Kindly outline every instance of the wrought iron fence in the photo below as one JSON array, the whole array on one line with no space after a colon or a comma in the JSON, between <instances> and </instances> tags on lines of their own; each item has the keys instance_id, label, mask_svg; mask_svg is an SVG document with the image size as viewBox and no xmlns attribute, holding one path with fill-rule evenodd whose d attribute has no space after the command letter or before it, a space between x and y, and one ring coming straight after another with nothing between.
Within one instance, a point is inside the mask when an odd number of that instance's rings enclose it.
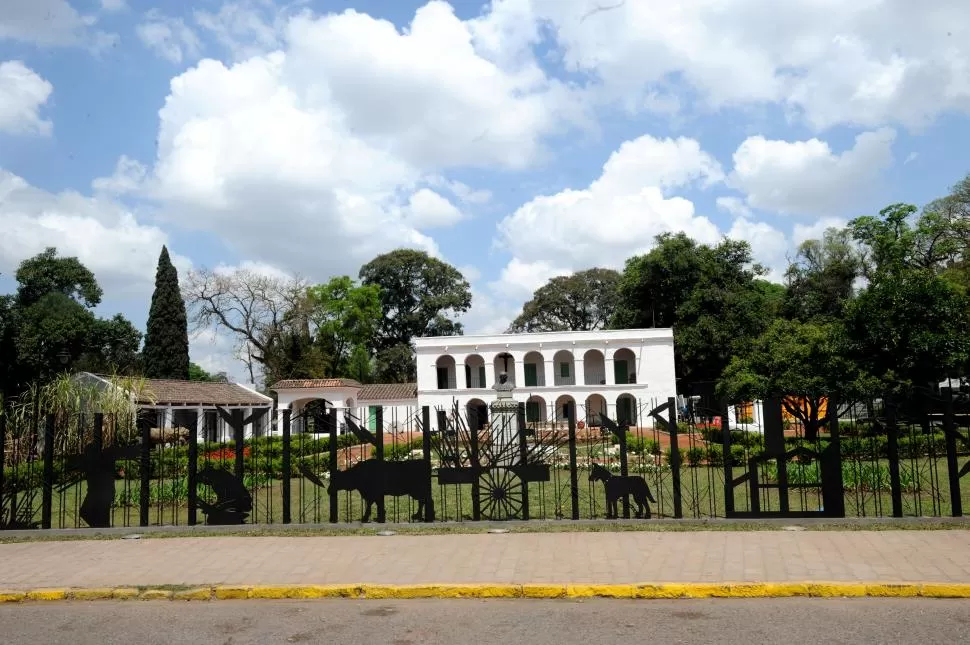
<instances>
[{"instance_id":1,"label":"wrought iron fence","mask_svg":"<svg viewBox=\"0 0 970 645\"><path fill-rule=\"evenodd\" d=\"M786 398L732 406L703 395L658 401L630 400L610 404L592 397L580 406L539 406L507 401L504 406L432 408L372 406L364 419L328 406L309 407L295 417L288 411L225 409L199 416L196 410L143 411L135 419L100 414L0 416L0 527L9 529L254 523L405 522L547 519L859 516L960 516L970 470L970 402L959 396L922 395L902 401L880 400L849 404L826 400L814 417L797 414L805 401Z\"/></svg>"}]
</instances>

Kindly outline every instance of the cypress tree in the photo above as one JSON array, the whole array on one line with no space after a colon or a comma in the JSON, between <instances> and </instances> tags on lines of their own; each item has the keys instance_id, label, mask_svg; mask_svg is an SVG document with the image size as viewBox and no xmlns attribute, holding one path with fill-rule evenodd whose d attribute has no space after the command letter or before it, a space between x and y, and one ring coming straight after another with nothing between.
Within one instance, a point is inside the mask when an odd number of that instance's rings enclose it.
<instances>
[{"instance_id":1,"label":"cypress tree","mask_svg":"<svg viewBox=\"0 0 970 645\"><path fill-rule=\"evenodd\" d=\"M158 262L155 285L147 325L143 352L146 377L151 378L188 380L189 376L189 350L186 308L180 292L177 271L171 261L167 248L163 246Z\"/></svg>"}]
</instances>

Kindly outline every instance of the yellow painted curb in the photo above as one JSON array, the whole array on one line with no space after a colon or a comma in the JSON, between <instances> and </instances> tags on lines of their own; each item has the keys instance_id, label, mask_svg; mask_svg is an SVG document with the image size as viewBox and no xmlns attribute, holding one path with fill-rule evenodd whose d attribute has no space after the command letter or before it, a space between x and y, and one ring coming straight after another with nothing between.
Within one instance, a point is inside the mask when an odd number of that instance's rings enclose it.
<instances>
[{"instance_id":1,"label":"yellow painted curb","mask_svg":"<svg viewBox=\"0 0 970 645\"><path fill-rule=\"evenodd\" d=\"M216 599L246 599L250 597L253 589L254 588L250 586L232 585L234 586L215 586L214 593Z\"/></svg>"},{"instance_id":2,"label":"yellow painted curb","mask_svg":"<svg viewBox=\"0 0 970 645\"><path fill-rule=\"evenodd\" d=\"M178 591L162 588L94 588L82 589L40 588L26 591L0 590L0 603L52 600L142 599L147 600L274 599L362 598L369 599L464 598L608 598L633 599L735 598L817 597L822 598L851 597L883 597L970 598L970 583L801 582L797 583L655 583L633 584L436 584L402 585L367 584L355 585L234 585L206 586Z\"/></svg>"},{"instance_id":3,"label":"yellow painted curb","mask_svg":"<svg viewBox=\"0 0 970 645\"><path fill-rule=\"evenodd\" d=\"M192 600L209 600L212 598L213 590L209 587L202 587L198 588L195 588L177 591L172 596L174 600L181 600L185 601Z\"/></svg>"},{"instance_id":4,"label":"yellow painted curb","mask_svg":"<svg viewBox=\"0 0 970 645\"><path fill-rule=\"evenodd\" d=\"M69 594L69 598L73 600L99 600L112 598L114 589L110 588L88 588L86 589L72 589Z\"/></svg>"},{"instance_id":5,"label":"yellow painted curb","mask_svg":"<svg viewBox=\"0 0 970 645\"><path fill-rule=\"evenodd\" d=\"M24 600L26 596L26 592L18 591L0 590L0 603L20 602Z\"/></svg>"},{"instance_id":6,"label":"yellow painted curb","mask_svg":"<svg viewBox=\"0 0 970 645\"><path fill-rule=\"evenodd\" d=\"M27 600L64 600L67 596L67 590L62 588L44 588L27 591L25 598Z\"/></svg>"}]
</instances>

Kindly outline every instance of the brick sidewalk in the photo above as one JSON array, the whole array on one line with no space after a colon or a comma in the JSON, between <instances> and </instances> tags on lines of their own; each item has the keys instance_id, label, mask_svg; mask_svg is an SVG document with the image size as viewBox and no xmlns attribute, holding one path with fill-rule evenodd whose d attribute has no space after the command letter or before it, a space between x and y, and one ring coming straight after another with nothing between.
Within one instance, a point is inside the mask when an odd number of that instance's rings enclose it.
<instances>
[{"instance_id":1,"label":"brick sidewalk","mask_svg":"<svg viewBox=\"0 0 970 645\"><path fill-rule=\"evenodd\" d=\"M0 588L75 587L229 584L287 584L544 583L611 584L665 582L970 582L970 530L936 531L701 532L537 533L362 537L213 537L0 544Z\"/></svg>"}]
</instances>

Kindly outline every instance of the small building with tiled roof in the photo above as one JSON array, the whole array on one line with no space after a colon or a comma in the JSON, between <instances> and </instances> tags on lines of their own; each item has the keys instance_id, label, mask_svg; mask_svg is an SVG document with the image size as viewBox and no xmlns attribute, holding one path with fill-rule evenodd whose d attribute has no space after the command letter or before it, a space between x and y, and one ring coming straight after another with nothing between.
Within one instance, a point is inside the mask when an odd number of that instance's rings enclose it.
<instances>
[{"instance_id":1,"label":"small building with tiled roof","mask_svg":"<svg viewBox=\"0 0 970 645\"><path fill-rule=\"evenodd\" d=\"M99 388L132 388L127 393L140 411L153 410L157 415L156 428L189 428L194 424L198 429L199 441L226 441L232 439L232 430L218 412L217 407L227 409L242 409L244 419L255 414L259 418L246 425L244 432L246 437L262 435L271 431L272 421L273 399L241 384L229 382L213 382L166 379L137 379L125 385L106 376L81 371L75 378Z\"/></svg>"},{"instance_id":2,"label":"small building with tiled roof","mask_svg":"<svg viewBox=\"0 0 970 645\"><path fill-rule=\"evenodd\" d=\"M370 430L376 430L380 417L385 433L416 429L418 414L417 387L415 383L403 384L362 384L354 379L340 378L322 379L289 379L276 382L269 388L277 394L278 409L282 419L282 410L291 410L291 432L309 431L313 424L303 413L312 401L326 401L326 406L338 409L338 433L346 430L346 414L350 414L358 423Z\"/></svg>"}]
</instances>

